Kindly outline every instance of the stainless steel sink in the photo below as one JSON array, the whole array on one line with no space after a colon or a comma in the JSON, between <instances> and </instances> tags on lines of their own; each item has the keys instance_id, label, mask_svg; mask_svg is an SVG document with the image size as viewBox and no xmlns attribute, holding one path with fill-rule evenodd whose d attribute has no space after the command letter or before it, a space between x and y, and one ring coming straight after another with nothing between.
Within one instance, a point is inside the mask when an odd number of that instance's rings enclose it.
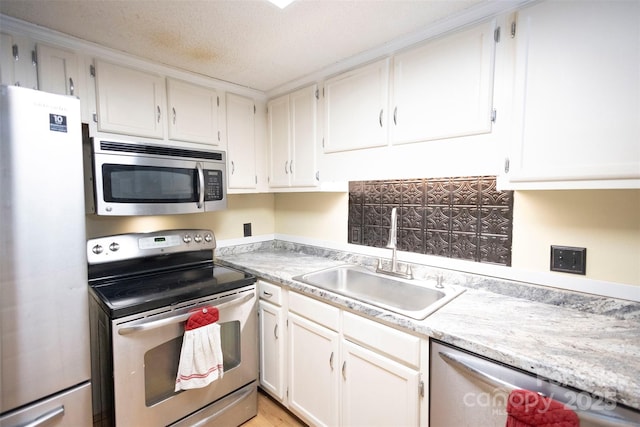
<instances>
[{"instance_id":1,"label":"stainless steel sink","mask_svg":"<svg viewBox=\"0 0 640 427\"><path fill-rule=\"evenodd\" d=\"M447 286L437 287L436 281L407 280L396 278L373 272L362 267L351 265L340 266L313 272L294 277L295 280L352 298L419 320L424 319L463 291Z\"/></svg>"}]
</instances>

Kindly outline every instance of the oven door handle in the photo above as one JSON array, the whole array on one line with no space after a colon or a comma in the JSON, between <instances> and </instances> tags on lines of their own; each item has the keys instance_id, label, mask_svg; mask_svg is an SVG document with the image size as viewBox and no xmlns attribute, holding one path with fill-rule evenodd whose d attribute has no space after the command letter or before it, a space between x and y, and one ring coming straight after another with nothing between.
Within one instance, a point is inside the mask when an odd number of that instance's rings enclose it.
<instances>
[{"instance_id":1,"label":"oven door handle","mask_svg":"<svg viewBox=\"0 0 640 427\"><path fill-rule=\"evenodd\" d=\"M127 335L138 332L150 330L176 323L185 322L194 312L193 308L188 310L190 311L178 315L157 320L140 323L134 325L123 327L118 330L118 335ZM243 295L234 295L227 297L220 298L220 303L215 305L206 305L221 309L226 308L230 306L242 304L250 300L255 297L254 293L253 292Z\"/></svg>"}]
</instances>

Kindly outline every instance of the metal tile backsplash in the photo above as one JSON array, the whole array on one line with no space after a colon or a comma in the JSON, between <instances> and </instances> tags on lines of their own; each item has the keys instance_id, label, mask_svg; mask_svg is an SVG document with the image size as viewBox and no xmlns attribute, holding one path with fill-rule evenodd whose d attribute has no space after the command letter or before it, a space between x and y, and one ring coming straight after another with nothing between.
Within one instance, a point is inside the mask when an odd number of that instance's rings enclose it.
<instances>
[{"instance_id":1,"label":"metal tile backsplash","mask_svg":"<svg viewBox=\"0 0 640 427\"><path fill-rule=\"evenodd\" d=\"M385 181L357 181L349 183L348 243L384 248L388 242L391 210L394 206L398 208L397 250L510 266L511 262L513 191L496 191L496 178L492 176L416 179Z\"/></svg>"}]
</instances>

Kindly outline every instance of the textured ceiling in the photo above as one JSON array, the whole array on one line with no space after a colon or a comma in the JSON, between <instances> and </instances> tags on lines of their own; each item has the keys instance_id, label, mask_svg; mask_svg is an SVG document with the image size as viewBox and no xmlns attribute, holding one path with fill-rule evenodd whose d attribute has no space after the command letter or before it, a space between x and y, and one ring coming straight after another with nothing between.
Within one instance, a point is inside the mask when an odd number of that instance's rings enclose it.
<instances>
[{"instance_id":1,"label":"textured ceiling","mask_svg":"<svg viewBox=\"0 0 640 427\"><path fill-rule=\"evenodd\" d=\"M299 0L282 10L263 0L128 0L0 0L0 13L153 61L267 92L282 85L383 45L387 42L413 34L444 18L488 1L477 0Z\"/></svg>"}]
</instances>

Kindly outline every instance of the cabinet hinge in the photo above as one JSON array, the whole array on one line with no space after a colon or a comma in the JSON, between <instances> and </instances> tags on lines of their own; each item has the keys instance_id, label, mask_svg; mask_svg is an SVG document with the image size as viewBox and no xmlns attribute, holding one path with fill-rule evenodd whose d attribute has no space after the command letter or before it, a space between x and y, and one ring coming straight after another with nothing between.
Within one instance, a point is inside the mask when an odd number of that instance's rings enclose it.
<instances>
[{"instance_id":1,"label":"cabinet hinge","mask_svg":"<svg viewBox=\"0 0 640 427\"><path fill-rule=\"evenodd\" d=\"M491 112L491 120L494 124L496 122L497 116L497 111L494 107Z\"/></svg>"},{"instance_id":2,"label":"cabinet hinge","mask_svg":"<svg viewBox=\"0 0 640 427\"><path fill-rule=\"evenodd\" d=\"M424 397L425 395L425 386L424 381L420 381L419 386L419 395L420 397Z\"/></svg>"},{"instance_id":3,"label":"cabinet hinge","mask_svg":"<svg viewBox=\"0 0 640 427\"><path fill-rule=\"evenodd\" d=\"M505 158L504 165L504 172L507 173L509 172L510 166L510 162L509 158Z\"/></svg>"},{"instance_id":4,"label":"cabinet hinge","mask_svg":"<svg viewBox=\"0 0 640 427\"><path fill-rule=\"evenodd\" d=\"M93 64L89 66L90 71L90 75L91 77L95 77L96 75L95 67Z\"/></svg>"},{"instance_id":5,"label":"cabinet hinge","mask_svg":"<svg viewBox=\"0 0 640 427\"><path fill-rule=\"evenodd\" d=\"M515 19L511 24L510 32L511 38L515 38L516 33L516 29L517 25Z\"/></svg>"},{"instance_id":6,"label":"cabinet hinge","mask_svg":"<svg viewBox=\"0 0 640 427\"><path fill-rule=\"evenodd\" d=\"M494 30L494 39L495 43L499 43L500 41L500 37L501 29L502 28L498 27Z\"/></svg>"},{"instance_id":7,"label":"cabinet hinge","mask_svg":"<svg viewBox=\"0 0 640 427\"><path fill-rule=\"evenodd\" d=\"M35 67L37 67L38 62L37 58L37 54L35 50L32 50L31 53L32 65Z\"/></svg>"},{"instance_id":8,"label":"cabinet hinge","mask_svg":"<svg viewBox=\"0 0 640 427\"><path fill-rule=\"evenodd\" d=\"M17 44L13 44L12 47L12 55L15 61L18 61L19 59L19 48Z\"/></svg>"}]
</instances>

